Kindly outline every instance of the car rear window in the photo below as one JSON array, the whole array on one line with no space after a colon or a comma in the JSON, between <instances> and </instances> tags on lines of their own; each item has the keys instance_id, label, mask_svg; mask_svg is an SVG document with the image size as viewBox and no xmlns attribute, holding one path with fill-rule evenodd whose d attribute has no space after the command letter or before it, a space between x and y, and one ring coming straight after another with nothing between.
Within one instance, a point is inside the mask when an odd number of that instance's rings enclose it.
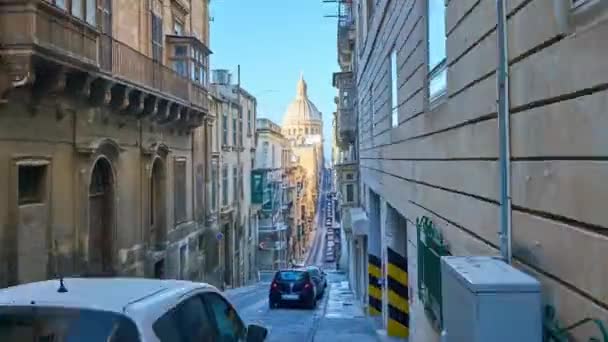
<instances>
[{"instance_id":1,"label":"car rear window","mask_svg":"<svg viewBox=\"0 0 608 342\"><path fill-rule=\"evenodd\" d=\"M307 274L303 271L282 271L277 274L277 280L290 281L300 281L305 279L306 275Z\"/></svg>"},{"instance_id":2,"label":"car rear window","mask_svg":"<svg viewBox=\"0 0 608 342\"><path fill-rule=\"evenodd\" d=\"M0 342L11 342L33 341L42 342L75 342L79 341L96 342L117 342L140 341L139 334L135 325L130 319L118 314L101 311L64 308L36 307L4 307L0 306Z\"/></svg>"}]
</instances>

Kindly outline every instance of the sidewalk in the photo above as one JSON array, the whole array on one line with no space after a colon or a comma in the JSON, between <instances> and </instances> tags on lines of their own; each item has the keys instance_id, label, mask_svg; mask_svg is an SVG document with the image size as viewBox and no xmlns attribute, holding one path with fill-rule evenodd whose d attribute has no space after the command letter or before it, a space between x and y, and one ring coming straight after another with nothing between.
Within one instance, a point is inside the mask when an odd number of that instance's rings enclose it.
<instances>
[{"instance_id":1,"label":"sidewalk","mask_svg":"<svg viewBox=\"0 0 608 342\"><path fill-rule=\"evenodd\" d=\"M407 340L408 339L388 336L386 329L384 329L381 316L376 316L368 318L371 320L379 339L379 341L384 342L406 342Z\"/></svg>"},{"instance_id":2,"label":"sidewalk","mask_svg":"<svg viewBox=\"0 0 608 342\"><path fill-rule=\"evenodd\" d=\"M367 317L359 303L356 301L347 281L339 281L328 284L327 303L325 311L318 324L313 340L319 342L327 341L338 342L377 342L381 341L378 337L371 321Z\"/></svg>"}]
</instances>

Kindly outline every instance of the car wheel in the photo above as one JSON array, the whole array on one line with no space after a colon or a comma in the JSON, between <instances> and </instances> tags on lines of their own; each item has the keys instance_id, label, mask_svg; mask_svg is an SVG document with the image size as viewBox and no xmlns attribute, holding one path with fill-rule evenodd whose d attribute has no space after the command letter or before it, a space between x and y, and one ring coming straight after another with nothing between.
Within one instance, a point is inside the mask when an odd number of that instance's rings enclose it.
<instances>
[{"instance_id":1,"label":"car wheel","mask_svg":"<svg viewBox=\"0 0 608 342\"><path fill-rule=\"evenodd\" d=\"M278 306L278 304L274 302L270 301L269 302L269 309L272 309L270 310L277 308Z\"/></svg>"},{"instance_id":2,"label":"car wheel","mask_svg":"<svg viewBox=\"0 0 608 342\"><path fill-rule=\"evenodd\" d=\"M308 307L310 310L314 310L315 309L317 305L317 301L316 298L313 297L310 302L308 306Z\"/></svg>"}]
</instances>

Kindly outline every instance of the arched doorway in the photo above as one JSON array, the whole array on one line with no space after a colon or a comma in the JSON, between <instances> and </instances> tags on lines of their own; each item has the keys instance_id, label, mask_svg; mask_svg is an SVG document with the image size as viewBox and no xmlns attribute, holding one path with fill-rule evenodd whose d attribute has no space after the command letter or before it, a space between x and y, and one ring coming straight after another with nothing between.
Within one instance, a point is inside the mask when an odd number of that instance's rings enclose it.
<instances>
[{"instance_id":1,"label":"arched doorway","mask_svg":"<svg viewBox=\"0 0 608 342\"><path fill-rule=\"evenodd\" d=\"M149 207L150 217L149 240L150 248L155 249L164 249L163 245L166 239L165 198L165 178L165 171L163 162L158 157L153 163L150 181L150 200Z\"/></svg>"},{"instance_id":2,"label":"arched doorway","mask_svg":"<svg viewBox=\"0 0 608 342\"><path fill-rule=\"evenodd\" d=\"M88 271L94 274L102 274L110 276L114 274L113 260L114 220L115 216L114 199L114 178L110 162L106 158L101 158L94 164L89 187L89 216L88 261Z\"/></svg>"}]
</instances>

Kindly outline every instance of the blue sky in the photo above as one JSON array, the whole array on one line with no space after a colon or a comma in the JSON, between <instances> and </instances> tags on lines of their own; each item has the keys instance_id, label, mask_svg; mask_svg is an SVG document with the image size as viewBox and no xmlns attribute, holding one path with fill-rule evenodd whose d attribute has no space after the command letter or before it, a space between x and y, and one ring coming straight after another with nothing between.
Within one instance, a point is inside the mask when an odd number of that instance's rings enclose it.
<instances>
[{"instance_id":1,"label":"blue sky","mask_svg":"<svg viewBox=\"0 0 608 342\"><path fill-rule=\"evenodd\" d=\"M301 71L308 84L309 97L323 114L324 123L325 155L329 157L331 142L331 121L335 105L333 101L336 91L332 86L332 73L338 70L336 52L336 18L323 18L324 14L335 14L336 10L333 4L322 4L321 0L211 0L211 16L212 16L210 45L213 52L211 59L211 68L225 68L233 71L235 82L237 65L241 64L241 82L243 87L258 98L258 117L266 117L280 124L285 110L296 94L296 84Z\"/></svg>"}]
</instances>

